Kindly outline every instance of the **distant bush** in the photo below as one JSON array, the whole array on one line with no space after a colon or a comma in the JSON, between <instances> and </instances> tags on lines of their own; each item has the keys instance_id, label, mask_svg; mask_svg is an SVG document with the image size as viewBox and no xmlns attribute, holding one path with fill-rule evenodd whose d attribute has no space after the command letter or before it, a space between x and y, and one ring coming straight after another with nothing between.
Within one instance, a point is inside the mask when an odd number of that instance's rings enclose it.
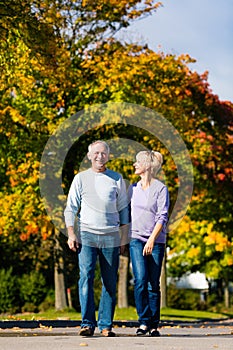
<instances>
[{"instance_id":1,"label":"distant bush","mask_svg":"<svg viewBox=\"0 0 233 350\"><path fill-rule=\"evenodd\" d=\"M51 290L49 290L45 298L39 306L38 309L43 312L49 310L49 309L53 309L55 306L55 292L52 288Z\"/></svg>"},{"instance_id":2,"label":"distant bush","mask_svg":"<svg viewBox=\"0 0 233 350\"><path fill-rule=\"evenodd\" d=\"M37 313L38 311L38 307L32 303L27 302L21 307L21 311L22 313L26 312L33 313Z\"/></svg>"},{"instance_id":3,"label":"distant bush","mask_svg":"<svg viewBox=\"0 0 233 350\"><path fill-rule=\"evenodd\" d=\"M201 300L199 291L188 289L178 289L173 285L172 284L168 286L167 293L167 306L173 308L185 310L206 310L207 306L205 302Z\"/></svg>"},{"instance_id":4,"label":"distant bush","mask_svg":"<svg viewBox=\"0 0 233 350\"><path fill-rule=\"evenodd\" d=\"M47 291L46 281L42 273L36 272L32 272L28 275L26 274L22 276L19 280L20 286L20 296L23 303L22 311L26 311L33 312L37 311L38 307L46 297Z\"/></svg>"},{"instance_id":5,"label":"distant bush","mask_svg":"<svg viewBox=\"0 0 233 350\"><path fill-rule=\"evenodd\" d=\"M19 287L17 277L12 274L12 268L11 268L7 270L4 269L0 270L0 313L10 312L13 313L18 311L19 309L20 302L18 297L19 293Z\"/></svg>"}]
</instances>

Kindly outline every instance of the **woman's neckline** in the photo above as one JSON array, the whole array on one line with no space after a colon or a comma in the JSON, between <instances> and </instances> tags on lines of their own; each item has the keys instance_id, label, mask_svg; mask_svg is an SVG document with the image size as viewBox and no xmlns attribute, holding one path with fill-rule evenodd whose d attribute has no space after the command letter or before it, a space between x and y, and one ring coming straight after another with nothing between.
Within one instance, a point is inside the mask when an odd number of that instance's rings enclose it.
<instances>
[{"instance_id":1,"label":"woman's neckline","mask_svg":"<svg viewBox=\"0 0 233 350\"><path fill-rule=\"evenodd\" d=\"M140 188L144 191L148 190L152 185L154 183L155 179L151 179L151 182L149 183L145 186L143 186L141 179L139 182Z\"/></svg>"}]
</instances>

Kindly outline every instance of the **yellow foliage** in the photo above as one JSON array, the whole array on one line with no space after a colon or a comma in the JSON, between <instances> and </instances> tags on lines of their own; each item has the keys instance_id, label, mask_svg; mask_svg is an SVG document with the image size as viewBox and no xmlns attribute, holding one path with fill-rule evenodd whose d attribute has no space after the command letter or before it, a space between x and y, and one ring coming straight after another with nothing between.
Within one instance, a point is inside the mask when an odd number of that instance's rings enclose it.
<instances>
[{"instance_id":1,"label":"yellow foliage","mask_svg":"<svg viewBox=\"0 0 233 350\"><path fill-rule=\"evenodd\" d=\"M187 253L187 257L190 258L195 258L199 255L200 251L200 247L193 247L189 249Z\"/></svg>"},{"instance_id":2,"label":"yellow foliage","mask_svg":"<svg viewBox=\"0 0 233 350\"><path fill-rule=\"evenodd\" d=\"M217 252L223 253L221 260L221 262L216 263L210 259L206 270L209 277L217 278L221 270L224 266L231 266L233 263L232 244L224 233L214 230L214 224L205 220L201 221L193 221L186 215L177 228L169 233L170 237L171 248L168 257L174 259L176 256L176 264L180 259L180 264L189 262L191 265L200 263L201 253L202 255L204 250L206 257L211 258ZM209 266L211 263L211 272ZM175 266L173 261L173 266Z\"/></svg>"},{"instance_id":3,"label":"yellow foliage","mask_svg":"<svg viewBox=\"0 0 233 350\"><path fill-rule=\"evenodd\" d=\"M204 237L204 241L207 246L209 245L213 245L214 246L216 251L222 252L227 248L229 248L231 244L230 243L228 240L228 239L222 232L210 231L208 233L207 231L207 236Z\"/></svg>"}]
</instances>

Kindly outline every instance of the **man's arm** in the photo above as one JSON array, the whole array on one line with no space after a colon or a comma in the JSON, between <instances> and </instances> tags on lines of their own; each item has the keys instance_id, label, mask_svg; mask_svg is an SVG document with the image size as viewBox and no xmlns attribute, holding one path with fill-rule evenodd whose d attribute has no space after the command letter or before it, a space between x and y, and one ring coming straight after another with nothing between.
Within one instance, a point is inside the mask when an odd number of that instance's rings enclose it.
<instances>
[{"instance_id":1,"label":"man's arm","mask_svg":"<svg viewBox=\"0 0 233 350\"><path fill-rule=\"evenodd\" d=\"M67 200L67 204L64 212L66 225L68 234L68 242L67 242L69 247L72 251L76 251L78 249L79 245L74 229L75 219L75 217L80 208L80 201L79 188L78 184L77 177L75 177L71 185L68 196Z\"/></svg>"}]
</instances>

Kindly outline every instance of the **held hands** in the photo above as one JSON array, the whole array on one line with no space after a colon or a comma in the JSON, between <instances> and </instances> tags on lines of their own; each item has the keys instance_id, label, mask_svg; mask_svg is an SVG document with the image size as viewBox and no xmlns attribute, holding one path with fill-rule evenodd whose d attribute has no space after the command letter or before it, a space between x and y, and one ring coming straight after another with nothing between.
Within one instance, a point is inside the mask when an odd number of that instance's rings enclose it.
<instances>
[{"instance_id":1,"label":"held hands","mask_svg":"<svg viewBox=\"0 0 233 350\"><path fill-rule=\"evenodd\" d=\"M129 240L129 225L127 224L125 224L120 226L120 234L121 238L120 249L120 254L123 255L127 253L128 246Z\"/></svg>"},{"instance_id":2,"label":"held hands","mask_svg":"<svg viewBox=\"0 0 233 350\"><path fill-rule=\"evenodd\" d=\"M127 254L128 250L128 245L121 245L120 248L120 254L123 255Z\"/></svg>"}]
</instances>

